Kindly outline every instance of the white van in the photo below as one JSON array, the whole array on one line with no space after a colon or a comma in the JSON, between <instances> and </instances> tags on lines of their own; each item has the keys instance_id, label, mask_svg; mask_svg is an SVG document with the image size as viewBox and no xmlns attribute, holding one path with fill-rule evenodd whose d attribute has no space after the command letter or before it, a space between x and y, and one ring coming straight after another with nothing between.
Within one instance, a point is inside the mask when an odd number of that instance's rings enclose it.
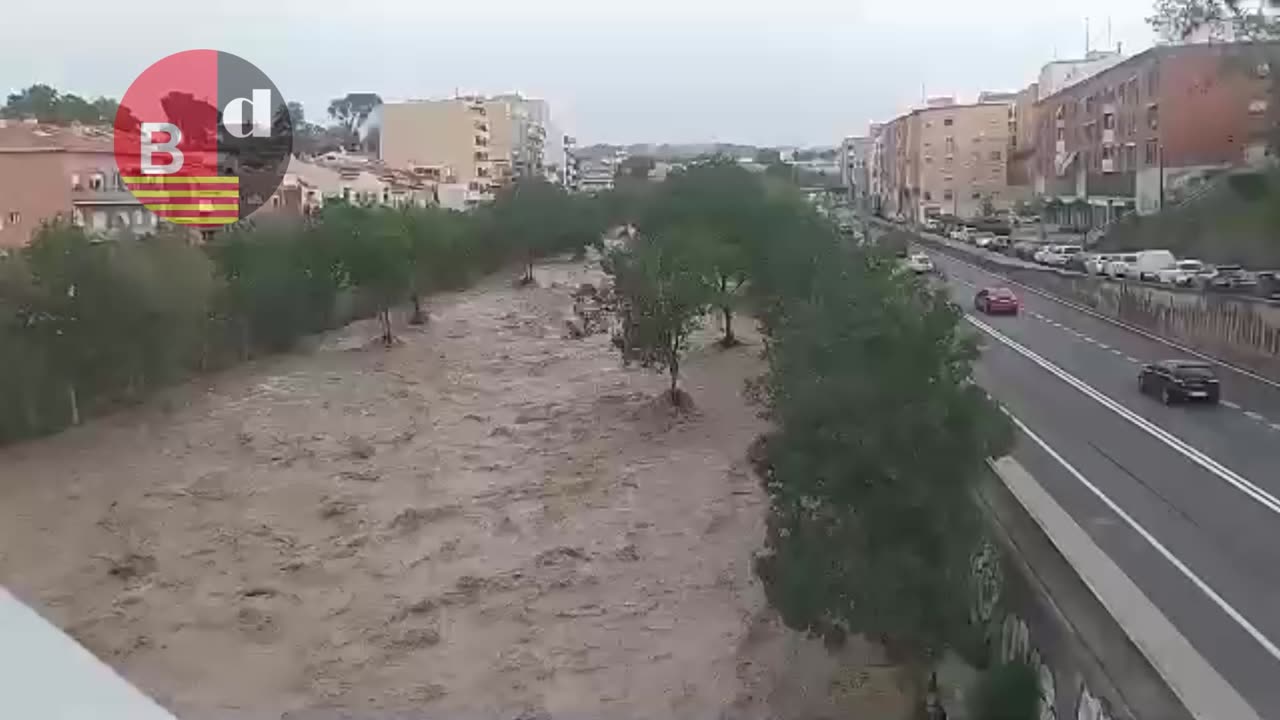
<instances>
[{"instance_id":1,"label":"white van","mask_svg":"<svg viewBox=\"0 0 1280 720\"><path fill-rule=\"evenodd\" d=\"M1174 267L1177 261L1172 252L1167 250L1148 250L1138 252L1136 262L1131 265L1129 274L1136 275L1140 281L1159 281L1159 271Z\"/></svg>"}]
</instances>

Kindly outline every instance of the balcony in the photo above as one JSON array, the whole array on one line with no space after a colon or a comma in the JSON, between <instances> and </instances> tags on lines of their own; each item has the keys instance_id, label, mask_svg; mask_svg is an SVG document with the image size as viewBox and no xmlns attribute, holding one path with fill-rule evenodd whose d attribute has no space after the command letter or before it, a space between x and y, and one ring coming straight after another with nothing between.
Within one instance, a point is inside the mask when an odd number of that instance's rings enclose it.
<instances>
[{"instance_id":1,"label":"balcony","mask_svg":"<svg viewBox=\"0 0 1280 720\"><path fill-rule=\"evenodd\" d=\"M489 147L489 139L484 136L476 136L474 139L474 145L477 147Z\"/></svg>"},{"instance_id":2,"label":"balcony","mask_svg":"<svg viewBox=\"0 0 1280 720\"><path fill-rule=\"evenodd\" d=\"M83 187L75 187L70 194L73 205L141 205L140 201L127 189L91 189Z\"/></svg>"},{"instance_id":3,"label":"balcony","mask_svg":"<svg viewBox=\"0 0 1280 720\"><path fill-rule=\"evenodd\" d=\"M1102 130L1102 142L1105 144L1112 144L1116 142L1116 134L1114 128Z\"/></svg>"}]
</instances>

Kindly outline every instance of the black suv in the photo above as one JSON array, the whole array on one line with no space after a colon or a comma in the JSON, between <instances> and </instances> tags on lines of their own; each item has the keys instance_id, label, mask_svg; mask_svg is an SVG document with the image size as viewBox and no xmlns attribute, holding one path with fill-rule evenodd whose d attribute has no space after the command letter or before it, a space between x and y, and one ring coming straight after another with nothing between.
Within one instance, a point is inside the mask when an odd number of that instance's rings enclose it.
<instances>
[{"instance_id":1,"label":"black suv","mask_svg":"<svg viewBox=\"0 0 1280 720\"><path fill-rule=\"evenodd\" d=\"M1143 366L1137 378L1140 392L1158 397L1166 406L1175 402L1192 401L1202 401L1217 404L1220 398L1219 382L1210 364L1203 362L1183 360L1165 360Z\"/></svg>"}]
</instances>

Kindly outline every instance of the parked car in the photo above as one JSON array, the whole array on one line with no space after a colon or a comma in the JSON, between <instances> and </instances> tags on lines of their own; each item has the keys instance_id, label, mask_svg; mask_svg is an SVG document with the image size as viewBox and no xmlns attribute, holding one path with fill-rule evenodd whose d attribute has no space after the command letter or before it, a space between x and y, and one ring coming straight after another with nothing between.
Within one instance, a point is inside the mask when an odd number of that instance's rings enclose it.
<instances>
[{"instance_id":1,"label":"parked car","mask_svg":"<svg viewBox=\"0 0 1280 720\"><path fill-rule=\"evenodd\" d=\"M1138 257L1136 253L1130 253L1128 254L1120 254L1114 257L1107 265L1105 274L1111 277L1121 279L1132 276L1135 271Z\"/></svg>"},{"instance_id":2,"label":"parked car","mask_svg":"<svg viewBox=\"0 0 1280 720\"><path fill-rule=\"evenodd\" d=\"M980 231L975 233L971 237L971 241L977 248L985 248L989 247L996 237L995 233L988 231Z\"/></svg>"},{"instance_id":3,"label":"parked car","mask_svg":"<svg viewBox=\"0 0 1280 720\"><path fill-rule=\"evenodd\" d=\"M1257 283L1255 287L1255 295L1264 298L1274 298L1280 295L1280 271L1259 271L1256 275Z\"/></svg>"},{"instance_id":4,"label":"parked car","mask_svg":"<svg viewBox=\"0 0 1280 720\"><path fill-rule=\"evenodd\" d=\"M1257 285L1256 276L1249 274L1239 265L1228 264L1216 266L1210 274L1201 277L1201 286L1216 290L1229 290L1252 289Z\"/></svg>"},{"instance_id":5,"label":"parked car","mask_svg":"<svg viewBox=\"0 0 1280 720\"><path fill-rule=\"evenodd\" d=\"M969 242L969 232L967 228L961 227L951 231L950 236L951 240L962 242Z\"/></svg>"},{"instance_id":6,"label":"parked car","mask_svg":"<svg viewBox=\"0 0 1280 720\"><path fill-rule=\"evenodd\" d=\"M1139 372L1138 385L1140 392L1160 398L1164 404L1169 405L1176 402L1201 401L1217 404L1220 398L1219 382L1211 365L1205 362L1184 360L1165 360L1143 366Z\"/></svg>"},{"instance_id":7,"label":"parked car","mask_svg":"<svg viewBox=\"0 0 1280 720\"><path fill-rule=\"evenodd\" d=\"M1013 256L1022 259L1029 259L1038 248L1038 244L1024 240L1013 243L1011 250Z\"/></svg>"},{"instance_id":8,"label":"parked car","mask_svg":"<svg viewBox=\"0 0 1280 720\"><path fill-rule=\"evenodd\" d=\"M1193 259L1183 259L1178 261L1171 267L1157 271L1157 279L1160 283L1184 287L1191 286L1199 274L1205 271L1206 267L1201 261Z\"/></svg>"},{"instance_id":9,"label":"parked car","mask_svg":"<svg viewBox=\"0 0 1280 720\"><path fill-rule=\"evenodd\" d=\"M1055 267L1065 267L1070 258L1081 253L1083 249L1078 245L1055 245L1044 251L1037 259L1043 264Z\"/></svg>"},{"instance_id":10,"label":"parked car","mask_svg":"<svg viewBox=\"0 0 1280 720\"><path fill-rule=\"evenodd\" d=\"M986 248L994 252L1003 253L1007 252L1011 246L1011 241L1009 237L1005 236L996 235Z\"/></svg>"},{"instance_id":11,"label":"parked car","mask_svg":"<svg viewBox=\"0 0 1280 720\"><path fill-rule=\"evenodd\" d=\"M1076 253L1068 258L1063 267L1067 270L1082 273L1087 273L1086 266L1086 262L1092 254L1086 253Z\"/></svg>"},{"instance_id":12,"label":"parked car","mask_svg":"<svg viewBox=\"0 0 1280 720\"><path fill-rule=\"evenodd\" d=\"M987 315L1004 314L1017 315L1020 308L1019 300L1012 290L1004 287L990 287L979 290L975 296L974 303L975 309Z\"/></svg>"},{"instance_id":13,"label":"parked car","mask_svg":"<svg viewBox=\"0 0 1280 720\"><path fill-rule=\"evenodd\" d=\"M913 272L917 274L922 274L929 273L934 271L934 264L926 253L913 253L907 258L906 267Z\"/></svg>"},{"instance_id":14,"label":"parked car","mask_svg":"<svg viewBox=\"0 0 1280 720\"><path fill-rule=\"evenodd\" d=\"M1089 256L1085 261L1085 271L1094 275L1103 275L1107 274L1107 264L1118 257L1115 253L1102 253Z\"/></svg>"},{"instance_id":15,"label":"parked car","mask_svg":"<svg viewBox=\"0 0 1280 720\"><path fill-rule=\"evenodd\" d=\"M1033 252L1032 259L1038 263L1043 263L1045 258L1049 252L1055 251L1057 247L1056 245L1042 245Z\"/></svg>"},{"instance_id":16,"label":"parked car","mask_svg":"<svg viewBox=\"0 0 1280 720\"><path fill-rule=\"evenodd\" d=\"M1168 250L1146 250L1137 253L1137 259L1132 268L1138 279L1144 281L1157 281L1159 271L1174 267L1177 261L1172 252Z\"/></svg>"}]
</instances>

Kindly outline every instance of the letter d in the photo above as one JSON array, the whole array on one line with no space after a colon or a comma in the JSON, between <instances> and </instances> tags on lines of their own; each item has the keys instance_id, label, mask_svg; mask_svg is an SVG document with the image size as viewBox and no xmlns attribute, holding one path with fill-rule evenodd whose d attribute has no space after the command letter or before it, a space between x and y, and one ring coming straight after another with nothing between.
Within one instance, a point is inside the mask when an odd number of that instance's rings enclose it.
<instances>
[{"instance_id":1,"label":"letter d","mask_svg":"<svg viewBox=\"0 0 1280 720\"><path fill-rule=\"evenodd\" d=\"M144 175L165 175L177 173L182 169L184 162L184 153L177 147L182 137L181 131L176 124L160 122L142 122L141 127L141 170ZM153 155L158 152L169 153L172 159L166 165L158 165L153 162ZM155 133L167 133L169 138L166 142L160 143L153 142Z\"/></svg>"},{"instance_id":2,"label":"letter d","mask_svg":"<svg viewBox=\"0 0 1280 720\"><path fill-rule=\"evenodd\" d=\"M252 100L245 98L235 98L228 102L223 112L223 124L227 131L235 137L243 139L251 136L259 138L271 137L271 90L259 88L252 91ZM250 109L250 119L253 129L249 132L244 132L243 126L246 104Z\"/></svg>"}]
</instances>

